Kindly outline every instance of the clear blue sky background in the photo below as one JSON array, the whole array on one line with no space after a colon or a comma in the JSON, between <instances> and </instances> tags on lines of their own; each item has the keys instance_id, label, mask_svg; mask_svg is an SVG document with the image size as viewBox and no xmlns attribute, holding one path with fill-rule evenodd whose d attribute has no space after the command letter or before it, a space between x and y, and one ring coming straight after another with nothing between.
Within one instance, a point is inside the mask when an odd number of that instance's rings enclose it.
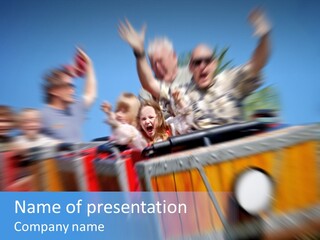
<instances>
[{"instance_id":1,"label":"clear blue sky background","mask_svg":"<svg viewBox=\"0 0 320 240\"><path fill-rule=\"evenodd\" d=\"M265 69L266 82L276 86L280 94L282 109L282 117L285 122L292 124L319 122L320 118L320 34L319 30L320 16L320 2L315 0L267 1L236 1L196 0L188 1L159 0L140 1L120 0L114 1L98 0L73 1L61 0L22 1L0 1L0 61L1 77L0 104L9 104L17 110L23 107L34 107L39 108L43 105L41 83L43 74L49 69L72 61L75 50L74 45L82 45L94 62L98 81L98 99L90 111L84 129L86 140L110 134L110 130L103 122L104 116L98 107L104 99L114 103L121 92L126 91L137 93L140 87L136 72L134 57L128 45L119 38L117 31L118 22L126 17L138 28L147 23L147 42L157 36L167 36L173 41L178 54L191 50L198 43L203 42L214 45L231 47L227 56L235 65L244 63L249 59L256 44L256 39L252 37L252 29L247 20L247 15L253 7L262 5L274 26L272 34L272 55ZM83 85L80 78L77 82L79 93Z\"/></svg>"}]
</instances>

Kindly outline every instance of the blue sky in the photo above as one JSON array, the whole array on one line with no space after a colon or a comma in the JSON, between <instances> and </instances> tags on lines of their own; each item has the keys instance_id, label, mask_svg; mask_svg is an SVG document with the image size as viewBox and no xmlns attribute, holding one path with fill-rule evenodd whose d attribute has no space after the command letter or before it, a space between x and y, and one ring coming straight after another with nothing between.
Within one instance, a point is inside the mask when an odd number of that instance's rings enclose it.
<instances>
[{"instance_id":1,"label":"blue sky","mask_svg":"<svg viewBox=\"0 0 320 240\"><path fill-rule=\"evenodd\" d=\"M283 121L290 124L297 124L319 122L320 118L320 64L320 34L319 30L320 16L320 2L299 0L283 1L218 1L214 0L180 1L165 0L159 1L131 1L127 0L111 1L100 0L70 1L61 0L49 1L0 1L0 57L1 75L0 104L12 105L16 110L25 107L41 108L43 104L41 86L42 77L47 70L72 61L76 44L83 46L94 62L98 83L99 96L89 113L84 129L85 140L110 134L110 129L103 122L104 116L98 107L104 99L115 103L117 96L124 91L138 93L140 86L136 72L134 57L128 45L119 38L117 31L118 22L126 17L131 21L136 28L140 28L143 23L147 24L147 42L157 36L168 36L173 42L178 54L191 50L197 43L204 42L213 46L230 47L227 57L233 60L234 65L245 63L250 57L257 41L252 35L252 29L247 20L248 12L256 6L263 6L274 26L272 34L272 54L269 62L264 71L266 84L274 84L280 95ZM77 78L78 92L81 92L83 80Z\"/></svg>"}]
</instances>

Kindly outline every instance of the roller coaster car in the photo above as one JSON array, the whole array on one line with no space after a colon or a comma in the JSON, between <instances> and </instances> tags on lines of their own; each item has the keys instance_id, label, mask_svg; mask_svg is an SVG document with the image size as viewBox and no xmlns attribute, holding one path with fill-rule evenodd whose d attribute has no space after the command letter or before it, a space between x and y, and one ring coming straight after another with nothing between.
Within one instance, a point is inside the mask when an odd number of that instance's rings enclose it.
<instances>
[{"instance_id":1,"label":"roller coaster car","mask_svg":"<svg viewBox=\"0 0 320 240\"><path fill-rule=\"evenodd\" d=\"M320 125L293 126L270 131L270 122L248 122L239 124L234 124L175 137L171 137L167 141L156 143L143 151L143 156L151 158L147 161L141 161L135 165L142 186L142 190L154 192L155 196L161 192L176 192L175 203L187 203L192 212L187 216L180 214L170 217L171 221L162 216L160 225L165 238L228 239L289 239L310 237L314 239L320 239L320 158L319 153ZM260 112L256 114L258 118L267 116ZM184 198L186 192L193 193ZM176 224L172 224L172 218Z\"/></svg>"},{"instance_id":2,"label":"roller coaster car","mask_svg":"<svg viewBox=\"0 0 320 240\"><path fill-rule=\"evenodd\" d=\"M162 215L159 219L158 227L164 239L289 239L297 238L306 239L319 239L320 219L320 166L319 157L320 124L285 127L270 128L270 121L233 124L170 138L166 141L156 143L144 150L141 155L139 151L121 146L116 146L104 139L96 139L97 142L60 146L60 149L44 149L33 154L34 159L31 165L36 191L150 191L157 199L162 192L174 192L174 197L166 200L170 202L188 204L188 214L178 214ZM0 153L1 164L12 173L16 172L14 166L8 165L12 153ZM1 184L7 185L14 178L3 170L0 176ZM260 113L255 116L260 119L267 116Z\"/></svg>"}]
</instances>

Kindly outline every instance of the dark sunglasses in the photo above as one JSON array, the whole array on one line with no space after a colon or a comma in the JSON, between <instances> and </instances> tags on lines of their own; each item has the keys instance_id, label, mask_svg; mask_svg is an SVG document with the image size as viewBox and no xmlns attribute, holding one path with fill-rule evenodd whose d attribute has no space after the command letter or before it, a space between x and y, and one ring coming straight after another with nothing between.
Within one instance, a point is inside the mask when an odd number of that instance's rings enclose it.
<instances>
[{"instance_id":1,"label":"dark sunglasses","mask_svg":"<svg viewBox=\"0 0 320 240\"><path fill-rule=\"evenodd\" d=\"M213 54L212 56L206 57L202 57L193 59L191 62L192 65L196 67L200 66L203 62L206 66L207 65L213 62L214 58Z\"/></svg>"}]
</instances>

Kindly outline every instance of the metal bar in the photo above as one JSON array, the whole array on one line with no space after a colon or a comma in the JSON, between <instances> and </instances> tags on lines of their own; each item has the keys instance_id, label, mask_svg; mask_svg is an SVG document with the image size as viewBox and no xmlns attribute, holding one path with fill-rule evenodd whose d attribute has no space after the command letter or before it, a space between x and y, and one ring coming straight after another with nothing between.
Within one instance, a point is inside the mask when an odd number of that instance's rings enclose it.
<instances>
[{"instance_id":1,"label":"metal bar","mask_svg":"<svg viewBox=\"0 0 320 240\"><path fill-rule=\"evenodd\" d=\"M197 167L198 170L207 189L207 191L212 202L223 225L225 229L228 239L232 239L231 230L231 228L229 224L225 218L220 208L219 204L211 187L208 179L205 173L203 168L197 160L196 157L194 158L198 166Z\"/></svg>"}]
</instances>

